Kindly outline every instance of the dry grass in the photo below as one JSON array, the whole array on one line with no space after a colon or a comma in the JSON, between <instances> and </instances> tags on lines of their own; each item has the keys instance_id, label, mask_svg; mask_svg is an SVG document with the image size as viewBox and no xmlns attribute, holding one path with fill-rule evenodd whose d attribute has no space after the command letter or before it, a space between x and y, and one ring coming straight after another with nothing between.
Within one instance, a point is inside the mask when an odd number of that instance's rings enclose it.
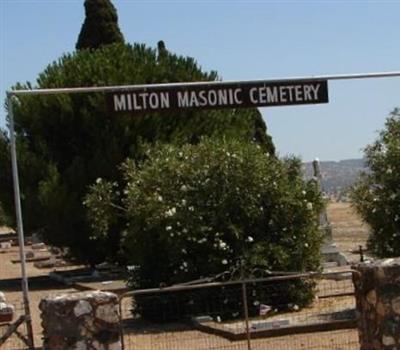
<instances>
[{"instance_id":1,"label":"dry grass","mask_svg":"<svg viewBox=\"0 0 400 350\"><path fill-rule=\"evenodd\" d=\"M359 262L359 254L353 253L353 251L358 249L361 244L365 249L369 232L369 228L356 213L349 203L329 203L327 210L328 214L328 218L332 226L333 231L332 233L334 242L335 242L340 250L347 255L351 262Z\"/></svg>"}]
</instances>

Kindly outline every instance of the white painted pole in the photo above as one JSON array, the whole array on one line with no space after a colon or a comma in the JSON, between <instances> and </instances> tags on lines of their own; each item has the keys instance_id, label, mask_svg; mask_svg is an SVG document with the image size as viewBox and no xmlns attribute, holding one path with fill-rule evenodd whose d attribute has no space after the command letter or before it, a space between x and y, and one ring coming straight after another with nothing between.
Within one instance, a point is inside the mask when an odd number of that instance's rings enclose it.
<instances>
[{"instance_id":1,"label":"white painted pole","mask_svg":"<svg viewBox=\"0 0 400 350\"><path fill-rule=\"evenodd\" d=\"M26 262L24 241L24 237L22 216L19 181L17 161L16 145L14 124L13 101L16 97L8 95L7 99L8 103L9 126L11 153L12 171L14 190L14 196L15 208L17 223L17 228L19 247L19 252L21 264L21 270L22 278L21 280L23 295L24 310L26 319L28 340L29 344L28 345L29 350L34 350L34 343L32 325L29 301L29 295L28 282L26 270Z\"/></svg>"}]
</instances>

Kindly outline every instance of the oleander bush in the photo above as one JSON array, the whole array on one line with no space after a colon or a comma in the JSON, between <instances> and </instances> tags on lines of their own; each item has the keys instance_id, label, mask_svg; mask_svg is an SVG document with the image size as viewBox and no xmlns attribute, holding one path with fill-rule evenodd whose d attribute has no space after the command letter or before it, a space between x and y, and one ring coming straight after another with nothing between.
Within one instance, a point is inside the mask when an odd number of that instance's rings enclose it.
<instances>
[{"instance_id":1,"label":"oleander bush","mask_svg":"<svg viewBox=\"0 0 400 350\"><path fill-rule=\"evenodd\" d=\"M241 271L248 277L260 271L263 276L268 271L307 271L319 269L321 236L317 218L324 203L314 181L304 181L301 174L300 161L292 158L281 160L267 152L256 143L227 139L205 138L197 145L149 147L146 152L146 159L140 163L128 160L121 166L124 182L120 184L98 179L85 200L92 220L94 239L101 239L118 222L123 222L123 239L120 253L129 265L136 266L129 281L132 288L146 288L171 285L226 273L229 280L237 277L239 260L241 264ZM306 284L302 288L286 289L286 293L296 297L287 298L304 305L312 298L311 286ZM137 303L142 314L146 314L146 309L139 299Z\"/></svg>"},{"instance_id":2,"label":"oleander bush","mask_svg":"<svg viewBox=\"0 0 400 350\"><path fill-rule=\"evenodd\" d=\"M364 152L368 171L364 172L358 181L353 187L351 194L353 204L364 220L371 228L371 233L368 242L368 248L371 253L379 257L395 257L400 255L400 108L395 108L386 121L385 127L374 142L366 147Z\"/></svg>"}]
</instances>

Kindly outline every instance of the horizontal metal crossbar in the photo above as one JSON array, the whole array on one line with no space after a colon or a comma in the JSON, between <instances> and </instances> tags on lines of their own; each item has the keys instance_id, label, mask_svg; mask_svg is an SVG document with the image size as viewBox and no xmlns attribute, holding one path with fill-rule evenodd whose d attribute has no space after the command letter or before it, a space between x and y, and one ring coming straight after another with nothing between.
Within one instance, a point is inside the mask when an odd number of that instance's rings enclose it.
<instances>
[{"instance_id":1,"label":"horizontal metal crossbar","mask_svg":"<svg viewBox=\"0 0 400 350\"><path fill-rule=\"evenodd\" d=\"M157 84L128 85L108 86L79 87L61 88L36 89L16 90L11 90L7 91L7 96L30 95L70 94L79 93L87 93L106 92L130 90L149 88L188 87L195 85L214 86L223 86L227 84L243 84L260 83L264 82L273 83L293 81L328 80L343 80L358 79L383 78L400 77L400 71L394 71L390 72L363 73L349 74L325 75L302 77L272 78L273 79L242 81L211 81L189 82L181 82Z\"/></svg>"},{"instance_id":2,"label":"horizontal metal crossbar","mask_svg":"<svg viewBox=\"0 0 400 350\"><path fill-rule=\"evenodd\" d=\"M313 272L292 274L280 276L276 276L261 278L250 279L236 280L221 282L202 283L195 285L177 285L161 288L142 289L131 291L125 293L120 296L120 300L126 297L136 295L142 295L158 293L176 292L178 291L200 289L218 287L233 285L254 283L263 282L283 281L288 280L303 278L313 278L333 276L340 274L358 273L356 270L348 269L338 272Z\"/></svg>"}]
</instances>

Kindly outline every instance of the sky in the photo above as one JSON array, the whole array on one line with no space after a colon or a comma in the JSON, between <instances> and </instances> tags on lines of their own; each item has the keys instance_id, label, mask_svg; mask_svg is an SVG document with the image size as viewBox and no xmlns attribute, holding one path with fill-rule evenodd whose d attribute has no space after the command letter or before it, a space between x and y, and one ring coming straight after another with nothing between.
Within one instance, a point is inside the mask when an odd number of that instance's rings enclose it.
<instances>
[{"instance_id":1,"label":"sky","mask_svg":"<svg viewBox=\"0 0 400 350\"><path fill-rule=\"evenodd\" d=\"M399 23L400 0L392 1L211 1L156 1L112 0L118 12L120 29L129 43L139 42L154 47L159 40L164 40L169 51L181 55L194 57L204 70L216 70L222 79L231 81L342 74L400 71L400 29ZM320 105L262 108L261 112L280 156L293 154L308 162L316 157L322 160L336 160L362 157L362 149L376 138L388 115L396 106L400 106L400 77L392 78L334 81L329 81L329 103ZM77 38L84 19L83 0L0 0L0 99L4 102L5 92L17 82L35 82L38 75L50 63L65 53L74 51ZM0 127L5 127L5 109L0 108Z\"/></svg>"}]
</instances>

